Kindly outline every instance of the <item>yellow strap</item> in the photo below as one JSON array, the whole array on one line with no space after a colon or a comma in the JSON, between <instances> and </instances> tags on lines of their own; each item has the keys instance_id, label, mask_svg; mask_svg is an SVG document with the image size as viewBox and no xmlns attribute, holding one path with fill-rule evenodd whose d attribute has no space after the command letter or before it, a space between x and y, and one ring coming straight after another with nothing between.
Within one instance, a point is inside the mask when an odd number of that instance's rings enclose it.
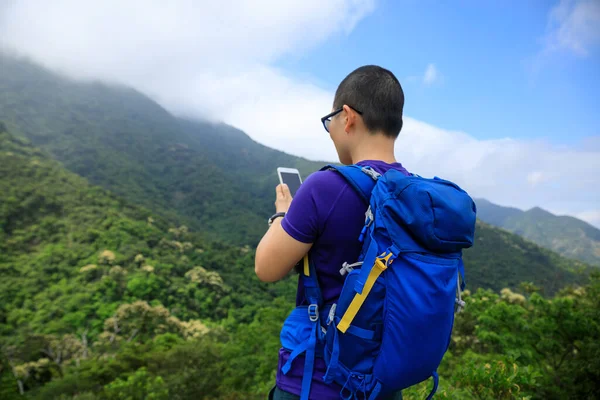
<instances>
[{"instance_id":1,"label":"yellow strap","mask_svg":"<svg viewBox=\"0 0 600 400\"><path fill-rule=\"evenodd\" d=\"M306 276L310 276L309 260L308 255L307 253L304 257L304 275Z\"/></svg>"},{"instance_id":2,"label":"yellow strap","mask_svg":"<svg viewBox=\"0 0 600 400\"><path fill-rule=\"evenodd\" d=\"M362 294L356 294L343 316L337 327L342 333L345 333L360 309L366 298L372 289L375 282L384 270L386 270L390 263L389 260L393 253L389 253L384 258L377 257L364 286Z\"/></svg>"}]
</instances>

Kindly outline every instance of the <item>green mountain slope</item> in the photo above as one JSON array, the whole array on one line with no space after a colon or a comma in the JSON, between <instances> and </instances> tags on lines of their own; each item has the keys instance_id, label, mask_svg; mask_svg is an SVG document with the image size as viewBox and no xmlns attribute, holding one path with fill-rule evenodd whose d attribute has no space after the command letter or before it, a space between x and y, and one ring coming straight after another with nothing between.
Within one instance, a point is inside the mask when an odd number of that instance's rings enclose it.
<instances>
[{"instance_id":1,"label":"green mountain slope","mask_svg":"<svg viewBox=\"0 0 600 400\"><path fill-rule=\"evenodd\" d=\"M0 123L0 316L0 399L112 400L125 398L184 399L263 399L274 383L281 323L293 305L294 278L275 285L260 284L254 276L252 250L212 242L182 227L171 229L166 221L143 208L134 206L74 174L26 141L7 134ZM551 301L534 294L528 298L503 289L501 296L488 290L466 295L467 311L458 314L451 349L440 368L441 390L456 398L479 399L484 387L487 398L507 398L507 393L534 394L541 398L574 398L592 393L597 389L598 363L598 295L600 288L598 277L585 288L570 289ZM507 232L478 223L476 247L466 253L469 288L517 283L530 278L537 284L553 289L578 278L562 270L565 260ZM407 399L423 398L431 388L426 382L403 392ZM507 274L506 265L512 266L514 274ZM492 372L496 384L488 384ZM581 352L573 353L575 343Z\"/></svg>"},{"instance_id":2,"label":"green mountain slope","mask_svg":"<svg viewBox=\"0 0 600 400\"><path fill-rule=\"evenodd\" d=\"M196 398L207 393L221 398L220 393L230 393L227 398L252 398L251 386L270 381L276 361L278 341L277 330L293 304L296 282L289 278L275 285L260 283L253 272L253 252L250 248L226 245L190 231L185 227L171 227L167 221L146 209L131 204L71 172L27 141L10 135L0 122L0 293L0 399L52 399L84 392L95 393L114 381L114 387L106 387L99 399L121 399L123 389L119 384L119 377L138 372L146 379L139 363L159 363L175 397L164 396L164 390L156 381L135 389L135 398L148 398L146 391L155 398Z\"/></svg>"},{"instance_id":3,"label":"green mountain slope","mask_svg":"<svg viewBox=\"0 0 600 400\"><path fill-rule=\"evenodd\" d=\"M590 270L587 265L579 261L566 259L555 253L526 240L521 237L479 221L476 226L475 245L464 252L464 257L469 289L478 288L491 288L495 290L499 290L504 287L516 288L522 282L532 282L537 286L541 286L546 294L552 294L568 284L580 282L582 278L579 274L585 274Z\"/></svg>"},{"instance_id":4,"label":"green mountain slope","mask_svg":"<svg viewBox=\"0 0 600 400\"><path fill-rule=\"evenodd\" d=\"M232 312L250 312L270 303L277 296L286 295L293 299L294 283L290 280L274 286L260 283L254 275L252 253L249 249L231 246L211 241L184 228L170 228L164 220L145 209L131 205L100 188L92 186L84 179L66 170L62 165L31 145L5 132L0 132L0 296L0 338L7 338L30 331L47 334L64 334L87 328L92 336L99 334L105 319L112 315L121 303L140 300L160 303L181 320L200 319L206 322L225 318Z\"/></svg>"},{"instance_id":5,"label":"green mountain slope","mask_svg":"<svg viewBox=\"0 0 600 400\"><path fill-rule=\"evenodd\" d=\"M275 170L277 166L296 166L303 171L304 176L321 165L303 160L258 144L241 131L228 126L174 118L147 97L133 91L94 84L75 83L52 74L33 65L4 58L8 73L0 78L0 104L10 104L0 108L0 115L7 115L13 126L53 155L73 171L135 203L145 206L154 213L234 243L255 245L266 229L265 217L273 211L273 188L276 184ZM578 266L577 262L568 263L512 235L504 235L483 223L478 228L478 244L467 252L466 263L471 288L484 287L499 290L506 286L513 287L523 280L530 280L551 293L563 285L579 279L565 268L569 265ZM35 99L35 108L26 106Z\"/></svg>"},{"instance_id":6,"label":"green mountain slope","mask_svg":"<svg viewBox=\"0 0 600 400\"><path fill-rule=\"evenodd\" d=\"M585 222L571 216L557 216L538 207L533 208L527 211L523 211L513 208L499 206L483 199L477 199L478 217L487 223L497 226L524 237L543 247L553 250L566 257L580 260L587 263L600 266L600 230Z\"/></svg>"},{"instance_id":7,"label":"green mountain slope","mask_svg":"<svg viewBox=\"0 0 600 400\"><path fill-rule=\"evenodd\" d=\"M230 127L178 120L150 99L134 90L97 83L82 83L69 80L28 62L0 55L0 117L15 134L21 134L50 153L70 170L134 203L147 207L159 214L238 244L256 244L265 228L265 221L272 212L274 186L278 183L275 170L277 166L299 167L305 176L322 165L273 151L257 154L258 149L266 149ZM238 179L242 172L249 175L249 180ZM231 143L237 144L234 152ZM213 138L223 138L216 143Z\"/></svg>"}]
</instances>

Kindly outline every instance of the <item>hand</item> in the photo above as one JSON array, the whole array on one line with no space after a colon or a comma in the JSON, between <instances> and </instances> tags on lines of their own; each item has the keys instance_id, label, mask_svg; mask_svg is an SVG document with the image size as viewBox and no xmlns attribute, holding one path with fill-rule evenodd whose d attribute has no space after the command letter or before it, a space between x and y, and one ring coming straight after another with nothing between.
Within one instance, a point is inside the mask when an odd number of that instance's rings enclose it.
<instances>
[{"instance_id":1,"label":"hand","mask_svg":"<svg viewBox=\"0 0 600 400\"><path fill-rule=\"evenodd\" d=\"M279 184L276 188L276 199L275 204L276 212L288 212L292 199L291 193L288 186L285 184Z\"/></svg>"}]
</instances>

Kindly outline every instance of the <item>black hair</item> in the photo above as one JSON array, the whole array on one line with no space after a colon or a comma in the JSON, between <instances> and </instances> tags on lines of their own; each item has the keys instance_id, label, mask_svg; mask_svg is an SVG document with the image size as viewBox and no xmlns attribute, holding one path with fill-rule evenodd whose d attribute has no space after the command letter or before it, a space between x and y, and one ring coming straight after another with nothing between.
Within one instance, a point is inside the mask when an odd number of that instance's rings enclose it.
<instances>
[{"instance_id":1,"label":"black hair","mask_svg":"<svg viewBox=\"0 0 600 400\"><path fill-rule=\"evenodd\" d=\"M404 102L404 93L398 80L391 71L375 65L366 65L358 68L345 77L336 90L334 101L334 110L346 105L360 112L367 129L372 132L381 132L390 138L397 138L402 128L403 122L402 118Z\"/></svg>"}]
</instances>

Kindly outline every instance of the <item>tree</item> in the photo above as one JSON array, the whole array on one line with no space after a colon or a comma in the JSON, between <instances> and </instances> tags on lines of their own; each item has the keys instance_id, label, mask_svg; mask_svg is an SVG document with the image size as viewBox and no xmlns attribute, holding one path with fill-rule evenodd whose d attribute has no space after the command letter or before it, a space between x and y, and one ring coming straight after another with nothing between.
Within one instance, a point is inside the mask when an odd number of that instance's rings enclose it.
<instances>
[{"instance_id":1,"label":"tree","mask_svg":"<svg viewBox=\"0 0 600 400\"><path fill-rule=\"evenodd\" d=\"M126 380L118 379L105 386L104 392L108 400L169 400L169 391L165 384L164 380L159 376L152 376L147 372L146 368L140 368L132 374L128 376Z\"/></svg>"}]
</instances>

